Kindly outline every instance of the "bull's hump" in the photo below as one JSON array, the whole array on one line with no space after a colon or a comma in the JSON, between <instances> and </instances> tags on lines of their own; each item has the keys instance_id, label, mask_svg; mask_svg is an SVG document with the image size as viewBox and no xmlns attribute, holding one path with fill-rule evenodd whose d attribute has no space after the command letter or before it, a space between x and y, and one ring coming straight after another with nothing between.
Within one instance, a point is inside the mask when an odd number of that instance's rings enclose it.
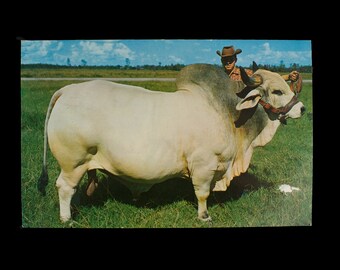
<instances>
[{"instance_id":1,"label":"bull's hump","mask_svg":"<svg viewBox=\"0 0 340 270\"><path fill-rule=\"evenodd\" d=\"M214 77L226 77L222 69L210 64L194 64L187 66L181 70L176 79L177 83L193 81L198 81L205 80L209 80L209 78Z\"/></svg>"}]
</instances>

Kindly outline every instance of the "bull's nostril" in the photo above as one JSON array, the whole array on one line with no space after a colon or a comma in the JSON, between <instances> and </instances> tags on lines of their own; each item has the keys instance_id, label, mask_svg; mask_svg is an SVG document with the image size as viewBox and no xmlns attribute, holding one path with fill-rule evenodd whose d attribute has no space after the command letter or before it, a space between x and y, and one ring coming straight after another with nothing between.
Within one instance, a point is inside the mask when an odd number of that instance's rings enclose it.
<instances>
[{"instance_id":1,"label":"bull's nostril","mask_svg":"<svg viewBox=\"0 0 340 270\"><path fill-rule=\"evenodd\" d=\"M304 113L306 110L307 109L303 106L302 108L301 106L301 114L305 114Z\"/></svg>"}]
</instances>

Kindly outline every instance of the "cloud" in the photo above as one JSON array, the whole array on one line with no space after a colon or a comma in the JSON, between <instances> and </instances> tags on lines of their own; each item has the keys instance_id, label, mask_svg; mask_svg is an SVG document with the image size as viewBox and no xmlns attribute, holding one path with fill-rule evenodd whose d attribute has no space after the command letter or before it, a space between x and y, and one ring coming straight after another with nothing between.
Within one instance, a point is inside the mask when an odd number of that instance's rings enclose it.
<instances>
[{"instance_id":1,"label":"cloud","mask_svg":"<svg viewBox=\"0 0 340 270\"><path fill-rule=\"evenodd\" d=\"M39 47L38 54L41 56L46 56L48 53L48 49L51 43L51 41L42 41L41 44L40 49Z\"/></svg>"},{"instance_id":2,"label":"cloud","mask_svg":"<svg viewBox=\"0 0 340 270\"><path fill-rule=\"evenodd\" d=\"M54 53L60 51L63 47L63 42L59 41L55 41L45 40L43 41L22 41L21 46L21 59L23 63L27 62L32 63L42 63L42 62L46 63L51 58Z\"/></svg>"},{"instance_id":3,"label":"cloud","mask_svg":"<svg viewBox=\"0 0 340 270\"><path fill-rule=\"evenodd\" d=\"M242 55L238 57L238 64L240 65L247 66L254 61L258 63L258 64L262 64L279 65L281 61L287 65L294 63L304 63L310 59L310 51L294 51L276 50L272 49L269 42L265 42L259 47L253 47L254 52L247 54Z\"/></svg>"},{"instance_id":4,"label":"cloud","mask_svg":"<svg viewBox=\"0 0 340 270\"><path fill-rule=\"evenodd\" d=\"M76 45L72 45L71 48L71 58L74 59L78 59L80 54L81 49L77 46Z\"/></svg>"},{"instance_id":5,"label":"cloud","mask_svg":"<svg viewBox=\"0 0 340 270\"><path fill-rule=\"evenodd\" d=\"M67 59L68 57L63 54L58 53L54 53L53 55L54 63L61 64L63 65L67 63Z\"/></svg>"},{"instance_id":6,"label":"cloud","mask_svg":"<svg viewBox=\"0 0 340 270\"><path fill-rule=\"evenodd\" d=\"M83 53L87 55L95 55L97 56L110 54L112 51L112 43L108 43L98 44L98 42L92 41L80 41L79 44L82 51L82 53Z\"/></svg>"},{"instance_id":7,"label":"cloud","mask_svg":"<svg viewBox=\"0 0 340 270\"><path fill-rule=\"evenodd\" d=\"M64 42L58 42L56 50L59 51L62 49L64 44L62 43Z\"/></svg>"},{"instance_id":8,"label":"cloud","mask_svg":"<svg viewBox=\"0 0 340 270\"><path fill-rule=\"evenodd\" d=\"M169 55L168 57L170 61L175 63L178 64L184 63L184 60L179 57L173 55Z\"/></svg>"},{"instance_id":9,"label":"cloud","mask_svg":"<svg viewBox=\"0 0 340 270\"><path fill-rule=\"evenodd\" d=\"M135 53L124 44L122 43L116 43L115 46L114 50L113 50L115 55L119 57L125 58L129 58L130 60L134 60L135 58Z\"/></svg>"},{"instance_id":10,"label":"cloud","mask_svg":"<svg viewBox=\"0 0 340 270\"><path fill-rule=\"evenodd\" d=\"M288 57L294 59L299 59L300 58L300 54L298 52L294 51L288 51L287 54Z\"/></svg>"},{"instance_id":11,"label":"cloud","mask_svg":"<svg viewBox=\"0 0 340 270\"><path fill-rule=\"evenodd\" d=\"M264 50L263 49L263 54L266 55L270 55L272 52L270 48L270 44L267 42L268 43L264 43L262 46Z\"/></svg>"},{"instance_id":12,"label":"cloud","mask_svg":"<svg viewBox=\"0 0 340 270\"><path fill-rule=\"evenodd\" d=\"M125 59L128 58L131 60L134 60L135 54L131 49L122 42L109 40L110 41L81 41L73 46L72 49L71 61L72 61L78 64L80 63L82 59L86 60L89 65L94 65L111 64L113 59L120 60L122 64L125 63Z\"/></svg>"}]
</instances>

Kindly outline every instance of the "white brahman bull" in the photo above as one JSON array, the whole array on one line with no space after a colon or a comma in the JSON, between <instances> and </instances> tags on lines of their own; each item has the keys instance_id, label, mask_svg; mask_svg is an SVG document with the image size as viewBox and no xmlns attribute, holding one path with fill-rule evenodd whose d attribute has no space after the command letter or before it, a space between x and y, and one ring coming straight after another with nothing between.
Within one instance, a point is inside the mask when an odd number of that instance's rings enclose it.
<instances>
[{"instance_id":1,"label":"white brahman bull","mask_svg":"<svg viewBox=\"0 0 340 270\"><path fill-rule=\"evenodd\" d=\"M226 190L232 179L248 169L254 147L263 146L271 140L281 122L285 122L286 118L299 118L305 109L302 103L298 101L285 81L276 73L259 69L251 78L241 69L243 82L230 81L221 68L206 64L195 64L186 67L181 71L177 79L177 92L169 93L152 91L139 87L126 85L100 80L68 85L55 92L49 104L45 125L45 133L43 171L38 183L39 190L44 194L47 183L46 154L47 148L47 138L51 150L60 165L61 171L56 183L58 190L60 205L60 217L63 222L71 219L70 201L84 173L89 172L90 183L95 177L97 168L120 177L121 181L136 195L148 190L152 185L174 177L191 178L198 201L198 219L211 220L207 210L207 199L211 190L218 191Z\"/></svg>"}]
</instances>

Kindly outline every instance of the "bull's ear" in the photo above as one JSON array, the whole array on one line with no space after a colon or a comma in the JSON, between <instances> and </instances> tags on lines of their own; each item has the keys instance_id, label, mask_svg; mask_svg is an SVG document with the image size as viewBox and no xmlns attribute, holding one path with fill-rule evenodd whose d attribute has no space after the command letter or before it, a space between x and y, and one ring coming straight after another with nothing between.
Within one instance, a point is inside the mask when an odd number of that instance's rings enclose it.
<instances>
[{"instance_id":1,"label":"bull's ear","mask_svg":"<svg viewBox=\"0 0 340 270\"><path fill-rule=\"evenodd\" d=\"M247 109L255 107L258 103L261 98L261 95L259 90L255 89L251 91L250 91L244 99L243 99L237 104L236 109L239 110Z\"/></svg>"}]
</instances>

